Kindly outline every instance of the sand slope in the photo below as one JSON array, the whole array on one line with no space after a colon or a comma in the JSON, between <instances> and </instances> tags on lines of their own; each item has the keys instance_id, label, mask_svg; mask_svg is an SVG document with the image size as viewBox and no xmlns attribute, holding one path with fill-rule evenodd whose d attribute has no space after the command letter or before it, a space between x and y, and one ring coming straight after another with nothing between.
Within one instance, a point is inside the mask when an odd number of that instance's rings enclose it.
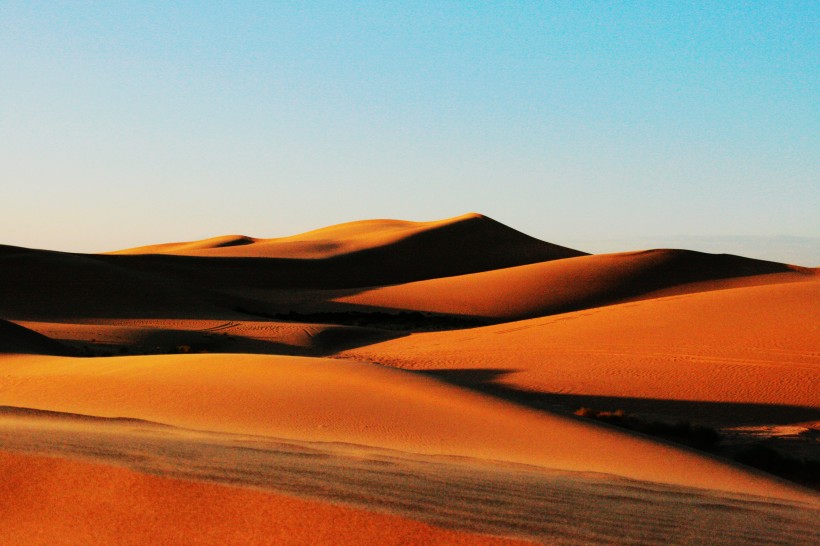
<instances>
[{"instance_id":1,"label":"sand slope","mask_svg":"<svg viewBox=\"0 0 820 546\"><path fill-rule=\"evenodd\" d=\"M329 545L514 545L522 542L442 529L405 518L249 489L142 474L123 468L86 462L0 452L0 484L2 543L7 546L189 544L302 545L306 544Z\"/></svg>"},{"instance_id":2,"label":"sand slope","mask_svg":"<svg viewBox=\"0 0 820 546\"><path fill-rule=\"evenodd\" d=\"M820 408L820 353L817 348L820 337L820 282L816 281L766 285L682 295L629 303L463 331L421 333L344 353L394 366L420 370L450 370L449 376L462 384L481 385L488 382L509 387L511 396L520 391L547 393L551 402L582 406L598 398L604 409L615 409L639 400L667 401L681 419L732 418L741 421L776 415L781 407ZM674 405L673 401L692 402Z\"/></svg>"},{"instance_id":3,"label":"sand slope","mask_svg":"<svg viewBox=\"0 0 820 546\"><path fill-rule=\"evenodd\" d=\"M0 404L97 416L138 418L188 428L318 441L339 441L420 453L458 455L536 465L556 469L600 472L649 481L814 502L817 497L795 487L686 451L585 422L529 410L446 385L424 377L369 364L325 359L250 355L185 355L84 359L26 356L4 357L0 362Z\"/></svg>"},{"instance_id":4,"label":"sand slope","mask_svg":"<svg viewBox=\"0 0 820 546\"><path fill-rule=\"evenodd\" d=\"M499 263L526 263L584 255L582 252L537 240L480 214L471 213L445 220L426 222L415 222L395 220L371 220L351 222L332 226L289 237L270 239L257 239L239 235L222 236L193 242L161 244L117 251L110 254L170 254L195 256L315 259L335 257L356 253L369 252L374 260L385 260L387 253L434 260L440 258L452 261L451 251L458 250L461 263L484 261L490 255Z\"/></svg>"},{"instance_id":5,"label":"sand slope","mask_svg":"<svg viewBox=\"0 0 820 546\"><path fill-rule=\"evenodd\" d=\"M107 419L0 407L0 439L5 451L34 452L124 466L137 471L179 479L206 481L255 488L309 500L339 502L354 508L395 515L449 529L530 540L545 544L632 545L711 544L716 546L746 544L807 544L820 538L816 524L819 508L770 498L753 497L616 478L610 475L548 470L535 467L464 458L421 455L350 444L284 441L275 438L199 432L132 420ZM330 534L324 527L330 524L346 535L338 540L354 540L360 533L369 542L371 529L363 522L311 521L310 514L302 514L302 525L320 525L324 528L308 532ZM187 538L188 543L224 530L206 521ZM261 536L281 527L263 519L248 521ZM12 519L22 497L23 510L31 496L10 494ZM152 539L137 520L128 524L130 534ZM210 510L187 498L189 510L207 514ZM63 521L53 517L39 527L59 528ZM86 483L80 498L98 493ZM88 518L71 532L88 532ZM404 530L405 525L387 520L384 525L397 525L393 532ZM395 540L390 528L384 528L386 543ZM16 528L22 518L15 518L3 529ZM184 484L175 480L170 485L180 493ZM11 472L25 472L25 467L11 467ZM429 533L423 532L417 539L424 541ZM252 533L245 525L241 533ZM233 495L232 489L219 495ZM132 499L122 499L126 507Z\"/></svg>"},{"instance_id":6,"label":"sand slope","mask_svg":"<svg viewBox=\"0 0 820 546\"><path fill-rule=\"evenodd\" d=\"M64 355L69 353L65 347L46 336L11 322L0 319L0 354L7 353L53 355Z\"/></svg>"},{"instance_id":7,"label":"sand slope","mask_svg":"<svg viewBox=\"0 0 820 546\"><path fill-rule=\"evenodd\" d=\"M683 250L653 250L648 251L577 257L472 274L371 289L347 296L337 297L334 301L362 306L486 317L491 319L512 320L553 314L676 292L681 293L714 290L741 285L766 284L816 279L814 270L728 255L715 255Z\"/></svg>"}]
</instances>

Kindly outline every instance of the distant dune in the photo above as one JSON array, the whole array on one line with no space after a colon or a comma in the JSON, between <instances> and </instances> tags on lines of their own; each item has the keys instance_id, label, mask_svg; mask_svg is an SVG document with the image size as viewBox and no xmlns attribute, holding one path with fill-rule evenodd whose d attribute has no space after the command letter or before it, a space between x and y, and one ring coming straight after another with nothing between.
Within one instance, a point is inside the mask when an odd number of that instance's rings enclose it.
<instances>
[{"instance_id":1,"label":"distant dune","mask_svg":"<svg viewBox=\"0 0 820 546\"><path fill-rule=\"evenodd\" d=\"M83 255L4 247L0 253L0 281L12 289L0 300L0 316L17 320L55 320L88 318L243 319L250 313L265 316L294 312L413 311L506 320L542 316L664 294L703 291L742 285L805 280L815 274L813 270L746 258L678 250L662 250L592 256L533 239L483 216L468 215L441 222L416 223L392 221L373 221L345 224L289 238L235 245L238 239L225 238L181 245L184 253L190 245L207 253L214 249L229 253L220 258L150 254L151 246L129 255ZM289 253L276 251L297 244L303 251L300 258L270 257ZM332 248L335 252L324 251L323 258L306 258L309 249ZM250 258L227 257L234 249L244 249ZM180 245L160 245L162 252L175 252Z\"/></svg>"},{"instance_id":2,"label":"distant dune","mask_svg":"<svg viewBox=\"0 0 820 546\"><path fill-rule=\"evenodd\" d=\"M359 253L370 253L367 257L375 261L388 259L387 254L401 255L410 265L413 258L454 260L453 252L458 251L458 259L464 267L487 268L487 264L492 263L494 268L515 264L536 262L582 255L582 252L537 240L480 214L471 213L445 220L428 222L414 222L394 220L371 220L346 223L328 227L293 236L273 239L257 239L239 235L217 237L194 242L153 245L118 251L111 254L167 254L197 256L314 259L330 258Z\"/></svg>"}]
</instances>

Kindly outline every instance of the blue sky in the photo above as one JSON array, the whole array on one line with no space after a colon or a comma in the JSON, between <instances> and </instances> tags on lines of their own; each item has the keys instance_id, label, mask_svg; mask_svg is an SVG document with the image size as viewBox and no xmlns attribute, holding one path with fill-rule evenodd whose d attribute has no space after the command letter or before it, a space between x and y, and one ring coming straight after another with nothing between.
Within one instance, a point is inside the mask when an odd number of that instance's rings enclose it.
<instances>
[{"instance_id":1,"label":"blue sky","mask_svg":"<svg viewBox=\"0 0 820 546\"><path fill-rule=\"evenodd\" d=\"M542 239L562 244L617 240L623 251L651 236L662 246L665 237L759 238L820 236L820 12L818 2L378 2L0 2L0 229L1 243L66 250L93 251L232 233L264 237L287 235L343 221L371 218L438 219L475 210Z\"/></svg>"}]
</instances>

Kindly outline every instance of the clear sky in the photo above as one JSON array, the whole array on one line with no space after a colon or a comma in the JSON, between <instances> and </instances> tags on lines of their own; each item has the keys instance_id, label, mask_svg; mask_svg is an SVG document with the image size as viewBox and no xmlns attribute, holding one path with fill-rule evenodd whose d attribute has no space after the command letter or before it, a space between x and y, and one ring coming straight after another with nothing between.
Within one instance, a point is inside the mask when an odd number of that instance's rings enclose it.
<instances>
[{"instance_id":1,"label":"clear sky","mask_svg":"<svg viewBox=\"0 0 820 546\"><path fill-rule=\"evenodd\" d=\"M234 233L263 237L287 235L344 221L371 218L433 220L475 210L534 236L560 244L617 240L624 251L650 238L687 236L721 238L820 237L820 5L817 1L701 2L167 2L0 1L0 243L64 250L95 251Z\"/></svg>"}]
</instances>

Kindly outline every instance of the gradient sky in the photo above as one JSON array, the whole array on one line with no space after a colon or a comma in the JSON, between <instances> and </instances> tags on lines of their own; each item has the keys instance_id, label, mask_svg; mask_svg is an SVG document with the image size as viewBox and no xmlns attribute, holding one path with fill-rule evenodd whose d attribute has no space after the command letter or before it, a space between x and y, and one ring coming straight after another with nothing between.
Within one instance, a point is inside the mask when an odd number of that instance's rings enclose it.
<instances>
[{"instance_id":1,"label":"gradient sky","mask_svg":"<svg viewBox=\"0 0 820 546\"><path fill-rule=\"evenodd\" d=\"M820 2L805 2L316 2L0 2L0 243L74 251L96 251L233 233L264 237L287 235L344 221L372 218L433 220L475 210L541 239L561 244L585 241L596 250L612 240L627 251L651 237L658 245L679 236L770 241L773 236L820 238ZM811 257L810 241L804 265L820 265L820 249Z\"/></svg>"}]
</instances>

